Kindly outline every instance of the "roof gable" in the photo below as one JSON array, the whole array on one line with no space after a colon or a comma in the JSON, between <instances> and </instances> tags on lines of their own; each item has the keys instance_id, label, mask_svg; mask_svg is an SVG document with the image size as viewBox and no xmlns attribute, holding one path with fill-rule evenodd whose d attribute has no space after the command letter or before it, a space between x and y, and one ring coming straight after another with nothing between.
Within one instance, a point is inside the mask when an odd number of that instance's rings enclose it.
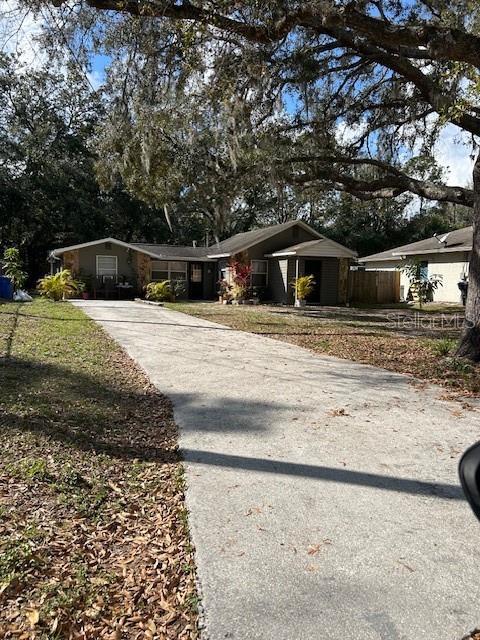
<instances>
[{"instance_id":1,"label":"roof gable","mask_svg":"<svg viewBox=\"0 0 480 640\"><path fill-rule=\"evenodd\" d=\"M62 254L66 252L76 250L109 242L116 245L131 249L136 249L133 245L117 239L112 237L109 237L100 239L68 246L55 249L50 252L50 256L57 256ZM140 250L145 253L148 252Z\"/></svg>"},{"instance_id":2,"label":"roof gable","mask_svg":"<svg viewBox=\"0 0 480 640\"><path fill-rule=\"evenodd\" d=\"M278 257L290 255L312 257L340 257L353 258L357 256L356 252L326 237L300 243L272 253L271 257Z\"/></svg>"},{"instance_id":3,"label":"roof gable","mask_svg":"<svg viewBox=\"0 0 480 640\"><path fill-rule=\"evenodd\" d=\"M72 251L103 244L108 242L149 256L154 259L165 260L187 260L209 261L206 255L208 248L204 247L188 247L172 245L160 245L144 243L129 243L110 237L97 240L55 249L50 252L50 257L57 257L68 251Z\"/></svg>"},{"instance_id":4,"label":"roof gable","mask_svg":"<svg viewBox=\"0 0 480 640\"><path fill-rule=\"evenodd\" d=\"M260 243L271 238L279 233L297 225L308 231L314 236L318 238L324 237L307 224L301 220L293 220L288 222L246 232L237 234L218 243L209 247L210 252L208 254L209 257L229 257L232 255L243 252Z\"/></svg>"}]
</instances>

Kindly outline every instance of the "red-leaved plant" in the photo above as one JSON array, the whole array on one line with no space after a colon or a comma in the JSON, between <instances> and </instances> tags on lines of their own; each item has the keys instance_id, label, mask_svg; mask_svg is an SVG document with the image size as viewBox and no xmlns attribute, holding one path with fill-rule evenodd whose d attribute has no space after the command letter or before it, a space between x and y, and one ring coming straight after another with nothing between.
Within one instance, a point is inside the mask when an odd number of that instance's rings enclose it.
<instances>
[{"instance_id":1,"label":"red-leaved plant","mask_svg":"<svg viewBox=\"0 0 480 640\"><path fill-rule=\"evenodd\" d=\"M238 300L246 298L250 285L252 268L251 268L250 264L245 263L238 260L232 260L229 264L231 271L233 283L234 284L233 291L234 298Z\"/></svg>"}]
</instances>

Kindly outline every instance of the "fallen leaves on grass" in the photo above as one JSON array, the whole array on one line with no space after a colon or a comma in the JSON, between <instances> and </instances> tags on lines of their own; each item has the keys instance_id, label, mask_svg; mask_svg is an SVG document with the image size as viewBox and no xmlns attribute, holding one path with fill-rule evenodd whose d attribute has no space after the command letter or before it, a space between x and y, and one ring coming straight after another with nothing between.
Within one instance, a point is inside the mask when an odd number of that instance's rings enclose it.
<instances>
[{"instance_id":1,"label":"fallen leaves on grass","mask_svg":"<svg viewBox=\"0 0 480 640\"><path fill-rule=\"evenodd\" d=\"M177 433L170 402L152 387L142 371L96 326L69 305L62 305L62 319L20 317L9 360L2 366L2 391L0 421L3 431L0 478L0 638L44 639L48 638L186 640L197 638L198 598L195 589L195 569L184 498L183 468L177 454ZM41 310L40 316L58 316L59 308L52 303L34 303L32 311ZM55 364L49 362L42 345L57 340L59 331L63 337L55 349Z\"/></svg>"}]
</instances>

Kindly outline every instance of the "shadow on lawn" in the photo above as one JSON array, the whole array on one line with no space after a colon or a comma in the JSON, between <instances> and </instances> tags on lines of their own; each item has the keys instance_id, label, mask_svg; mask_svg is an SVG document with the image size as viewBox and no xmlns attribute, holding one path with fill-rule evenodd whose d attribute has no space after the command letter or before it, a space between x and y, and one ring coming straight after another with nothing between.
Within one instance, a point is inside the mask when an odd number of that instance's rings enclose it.
<instances>
[{"instance_id":1,"label":"shadow on lawn","mask_svg":"<svg viewBox=\"0 0 480 640\"><path fill-rule=\"evenodd\" d=\"M145 320L135 317L125 319L109 317L94 319L90 317L63 317L40 315L24 315L17 310L13 312L4 312L1 316L9 316L14 318L23 317L33 320L75 323L92 323L96 322L110 324L147 325L173 327L181 329L186 327L191 331L212 331L229 332L238 331L249 332L259 336L274 337L278 336L305 337L311 337L314 341L325 336L338 337L357 337L364 338L368 337L431 338L444 338L457 339L460 331L459 327L443 326L437 321L428 326L403 326L401 320L388 322L376 320L370 323L366 321L367 315L358 322L347 320L342 316L321 316L321 311L311 317L318 322L316 326L312 326L306 329L292 330L292 325L284 324L280 322L249 322L239 327L222 325L222 318L217 318L214 313L208 320L197 316L190 316L197 322L204 320L215 324L205 325L201 324L174 322L167 322L163 320ZM306 317L308 313L292 311L277 311L269 308L269 312L289 317L289 321L294 315ZM95 309L119 309L119 307L95 305ZM336 329L338 331L325 332L324 327ZM424 320L433 320L428 315ZM263 329L270 325L272 329ZM273 330L274 326L279 330Z\"/></svg>"},{"instance_id":2,"label":"shadow on lawn","mask_svg":"<svg viewBox=\"0 0 480 640\"><path fill-rule=\"evenodd\" d=\"M183 324L176 322L169 322L149 320L142 320L134 317L129 319L109 318L108 317L95 319L85 315L85 317L62 317L42 315L27 315L19 314L18 310L15 312L3 312L1 316L6 316L28 318L28 320L38 320L40 321L51 320L55 322L63 322L79 324L83 324L87 323L92 324L96 322L102 323L127 324L139 324L165 326L183 327L191 329L205 329L210 330L233 331L234 329L228 326L213 326L189 324ZM103 308L116 308L114 307L97 307L94 309ZM201 320L199 317L197 320Z\"/></svg>"},{"instance_id":3,"label":"shadow on lawn","mask_svg":"<svg viewBox=\"0 0 480 640\"><path fill-rule=\"evenodd\" d=\"M90 375L52 364L38 365L26 360L10 358L4 361L0 371L3 405L10 408L0 409L0 427L3 432L30 432L84 451L107 455L121 459L132 459L161 463L175 463L183 457L189 462L244 470L248 473L269 473L310 478L324 482L331 482L424 496L433 496L452 499L463 499L459 486L329 467L192 449L186 449L179 453L176 447L176 429L170 400L152 390L133 391L100 382ZM199 393L173 394L173 402L185 409L185 404L190 404L191 415L198 416L194 424L186 428L198 431L224 431L227 437L236 432L249 432L254 439L266 431L272 418L272 405L245 400L233 401L228 398L228 414L235 419L229 424L227 416L221 421L222 409L226 402L220 397L215 405L205 405ZM290 411L292 407L275 403L275 418L281 410Z\"/></svg>"}]
</instances>

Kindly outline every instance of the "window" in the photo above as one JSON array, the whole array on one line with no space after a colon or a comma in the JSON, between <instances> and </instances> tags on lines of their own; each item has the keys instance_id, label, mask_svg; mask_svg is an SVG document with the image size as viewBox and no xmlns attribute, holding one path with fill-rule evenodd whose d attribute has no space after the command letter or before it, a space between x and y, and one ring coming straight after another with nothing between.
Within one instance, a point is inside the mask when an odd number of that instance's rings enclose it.
<instances>
[{"instance_id":1,"label":"window","mask_svg":"<svg viewBox=\"0 0 480 640\"><path fill-rule=\"evenodd\" d=\"M220 270L220 280L225 280L228 284L232 284L232 269L228 266L221 269Z\"/></svg>"},{"instance_id":2,"label":"window","mask_svg":"<svg viewBox=\"0 0 480 640\"><path fill-rule=\"evenodd\" d=\"M191 265L191 282L196 283L201 283L202 281L202 266L200 265L195 264Z\"/></svg>"},{"instance_id":3,"label":"window","mask_svg":"<svg viewBox=\"0 0 480 640\"><path fill-rule=\"evenodd\" d=\"M265 287L267 284L268 262L265 260L252 260L251 263L252 272L251 273L251 287Z\"/></svg>"},{"instance_id":4,"label":"window","mask_svg":"<svg viewBox=\"0 0 480 640\"><path fill-rule=\"evenodd\" d=\"M162 261L152 260L151 262L152 272L151 276L153 281L161 281L169 279L168 270L168 261Z\"/></svg>"},{"instance_id":5,"label":"window","mask_svg":"<svg viewBox=\"0 0 480 640\"><path fill-rule=\"evenodd\" d=\"M428 261L422 261L420 264L420 279L424 281L428 279Z\"/></svg>"},{"instance_id":6,"label":"window","mask_svg":"<svg viewBox=\"0 0 480 640\"><path fill-rule=\"evenodd\" d=\"M107 279L117 279L117 256L96 255L96 273L98 278Z\"/></svg>"},{"instance_id":7,"label":"window","mask_svg":"<svg viewBox=\"0 0 480 640\"><path fill-rule=\"evenodd\" d=\"M187 262L171 261L164 261L152 260L151 264L152 268L152 281L161 281L165 280L180 281L187 281Z\"/></svg>"}]
</instances>

